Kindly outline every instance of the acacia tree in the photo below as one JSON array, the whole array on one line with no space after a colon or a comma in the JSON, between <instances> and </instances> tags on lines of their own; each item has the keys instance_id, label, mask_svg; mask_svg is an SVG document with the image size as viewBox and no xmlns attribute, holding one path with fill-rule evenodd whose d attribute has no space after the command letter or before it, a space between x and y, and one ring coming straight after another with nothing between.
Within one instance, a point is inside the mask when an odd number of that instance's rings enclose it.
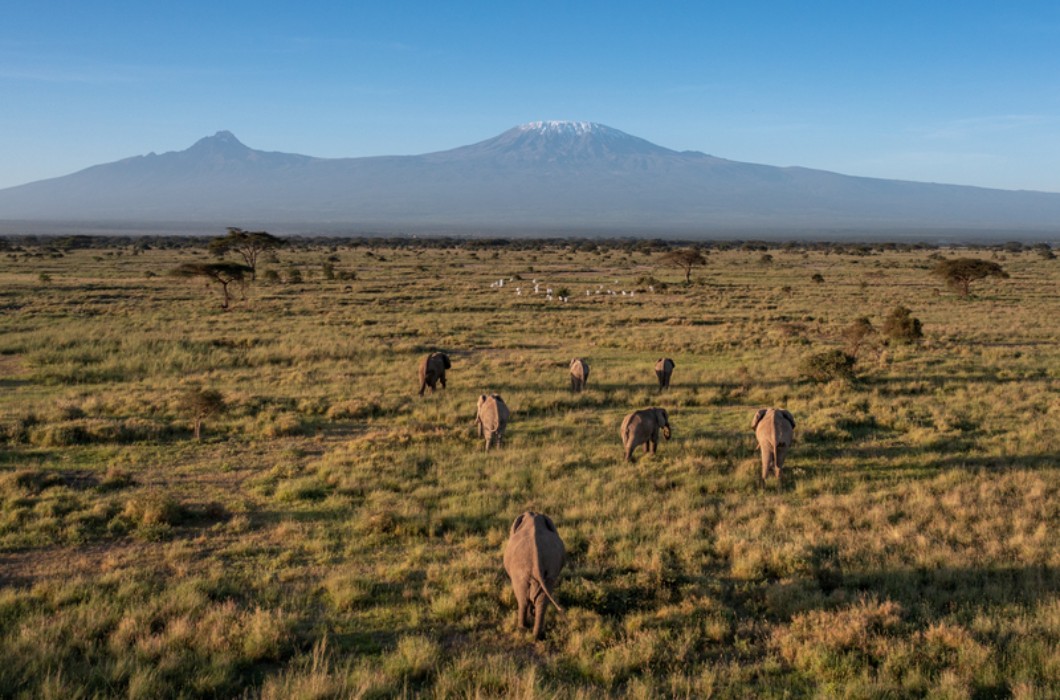
<instances>
[{"instance_id":1,"label":"acacia tree","mask_svg":"<svg viewBox=\"0 0 1060 700\"><path fill-rule=\"evenodd\" d=\"M244 283L247 274L252 272L250 267L242 264L226 262L212 263L189 262L183 264L171 271L172 276L189 278L194 277L202 277L220 285L223 293L222 309L228 309L230 300L229 285L234 282Z\"/></svg>"},{"instance_id":2,"label":"acacia tree","mask_svg":"<svg viewBox=\"0 0 1060 700\"><path fill-rule=\"evenodd\" d=\"M250 232L234 227L228 227L226 236L211 240L208 247L211 252L220 257L231 251L238 253L250 269L251 280L256 280L256 266L258 258L263 252L277 248L286 244L285 240L263 231L257 232Z\"/></svg>"},{"instance_id":3,"label":"acacia tree","mask_svg":"<svg viewBox=\"0 0 1060 700\"><path fill-rule=\"evenodd\" d=\"M956 258L954 259L945 259L938 262L932 270L933 274L942 278L949 287L957 292L961 297L966 298L970 296L970 287L972 282L990 277L997 277L1006 280L1009 276L998 263L976 258Z\"/></svg>"},{"instance_id":4,"label":"acacia tree","mask_svg":"<svg viewBox=\"0 0 1060 700\"><path fill-rule=\"evenodd\" d=\"M691 274L694 267L699 266L705 266L707 262L706 256L699 248L685 248L668 251L661 257L662 263L672 266L677 267L683 270L685 274L685 285L691 284Z\"/></svg>"},{"instance_id":5,"label":"acacia tree","mask_svg":"<svg viewBox=\"0 0 1060 700\"><path fill-rule=\"evenodd\" d=\"M195 441L200 441L202 423L205 418L223 413L226 407L223 396L217 390L206 390L199 388L191 388L182 394L180 400L180 409L191 416L193 423L193 432Z\"/></svg>"}]
</instances>

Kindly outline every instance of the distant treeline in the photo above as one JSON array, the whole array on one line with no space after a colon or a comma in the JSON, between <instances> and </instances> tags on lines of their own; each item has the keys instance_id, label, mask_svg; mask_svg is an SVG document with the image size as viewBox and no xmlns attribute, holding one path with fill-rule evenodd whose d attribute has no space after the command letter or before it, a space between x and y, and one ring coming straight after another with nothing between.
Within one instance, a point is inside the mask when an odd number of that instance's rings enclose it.
<instances>
[{"instance_id":1,"label":"distant treeline","mask_svg":"<svg viewBox=\"0 0 1060 700\"><path fill-rule=\"evenodd\" d=\"M724 251L731 250L757 251L784 250L800 250L849 255L868 255L888 251L938 250L948 245L925 242L858 242L795 240L781 242L754 240L688 240L653 238L547 238L371 236L292 236L284 238L289 247L297 249L384 248L498 250L522 251L548 249L564 249L581 252L614 251L651 253L683 248ZM207 248L215 236L151 235L0 235L0 250L14 252L59 253L83 249L127 249L132 253L149 250ZM1011 241L1003 243L960 243L963 248L1017 253L1025 251L1050 250L1052 245L1044 242L1028 243Z\"/></svg>"}]
</instances>

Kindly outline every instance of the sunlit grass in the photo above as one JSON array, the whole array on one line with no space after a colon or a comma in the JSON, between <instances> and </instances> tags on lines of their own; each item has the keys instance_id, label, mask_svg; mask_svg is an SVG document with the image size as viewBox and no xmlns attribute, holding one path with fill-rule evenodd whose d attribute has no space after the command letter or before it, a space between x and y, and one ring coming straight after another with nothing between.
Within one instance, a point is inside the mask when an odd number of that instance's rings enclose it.
<instances>
[{"instance_id":1,"label":"sunlit grass","mask_svg":"<svg viewBox=\"0 0 1060 700\"><path fill-rule=\"evenodd\" d=\"M189 250L74 250L61 257L0 257L0 436L0 696L502 697L764 697L817 696L1046 697L1060 693L1060 551L1056 436L1060 434L1060 267L1029 252L1005 256L1011 279L985 283L970 302L937 287L926 251L847 255L779 249L768 267L750 250L715 251L691 288L644 251L438 249L305 247L280 253L305 276L303 285L257 284L226 313L215 290L163 276L167 269L200 256ZM552 516L567 546L568 562L557 594L567 613L550 616L546 641L537 643L514 628L514 600L499 561L512 519L529 508ZM899 303L925 325L920 345L874 345L858 354L858 382L814 384L798 380L798 361L812 352L841 347L844 326L864 315L877 325ZM790 409L798 423L784 483L760 485L751 421L754 408L775 405ZM626 464L617 430L625 413L656 404L668 409L675 437ZM474 431L476 397L499 392L513 413L502 448L485 454ZM199 443L179 398L191 386L221 391L227 409L205 419ZM416 366L433 349L450 353L449 387L419 399ZM566 369L576 355L593 366L586 392L571 394ZM670 390L660 394L652 366L664 354L677 361ZM565 305L531 294L534 279L572 291ZM327 281L320 270L327 257L357 279ZM654 294L635 281L647 274L672 283Z\"/></svg>"}]
</instances>

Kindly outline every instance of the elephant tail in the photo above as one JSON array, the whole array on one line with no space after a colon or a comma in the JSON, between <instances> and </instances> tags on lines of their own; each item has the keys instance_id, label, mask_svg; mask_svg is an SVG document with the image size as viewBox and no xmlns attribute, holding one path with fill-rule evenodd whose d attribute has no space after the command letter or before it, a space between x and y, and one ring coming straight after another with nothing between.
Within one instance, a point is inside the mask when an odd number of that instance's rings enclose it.
<instances>
[{"instance_id":1,"label":"elephant tail","mask_svg":"<svg viewBox=\"0 0 1060 700\"><path fill-rule=\"evenodd\" d=\"M548 588L548 587L541 578L536 579L542 590L548 599L555 607L560 614L565 612L564 608L555 601Z\"/></svg>"},{"instance_id":2,"label":"elephant tail","mask_svg":"<svg viewBox=\"0 0 1060 700\"><path fill-rule=\"evenodd\" d=\"M563 607L558 604L553 597L545 581L545 577L541 570L541 562L539 556L534 556L534 569L532 574L533 576L548 599L560 613L564 612Z\"/></svg>"}]
</instances>

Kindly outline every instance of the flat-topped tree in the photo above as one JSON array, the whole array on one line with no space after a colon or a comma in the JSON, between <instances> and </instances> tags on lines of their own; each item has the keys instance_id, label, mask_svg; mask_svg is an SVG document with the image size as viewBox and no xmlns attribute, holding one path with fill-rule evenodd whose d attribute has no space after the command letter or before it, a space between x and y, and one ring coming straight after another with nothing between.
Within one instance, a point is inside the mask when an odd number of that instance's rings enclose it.
<instances>
[{"instance_id":1,"label":"flat-topped tree","mask_svg":"<svg viewBox=\"0 0 1060 700\"><path fill-rule=\"evenodd\" d=\"M940 260L933 269L932 273L942 278L949 287L957 292L961 297L966 298L970 296L970 286L972 282L990 277L997 277L1006 280L1009 276L998 263L976 258L956 258Z\"/></svg>"},{"instance_id":2,"label":"flat-topped tree","mask_svg":"<svg viewBox=\"0 0 1060 700\"><path fill-rule=\"evenodd\" d=\"M707 259L703 251L697 248L690 247L681 249L671 250L661 256L661 260L664 264L680 268L685 272L685 285L691 285L691 273L694 267L706 265Z\"/></svg>"},{"instance_id":3,"label":"flat-topped tree","mask_svg":"<svg viewBox=\"0 0 1060 700\"><path fill-rule=\"evenodd\" d=\"M220 285L223 293L223 301L222 308L228 309L230 297L228 286L234 282L244 282L247 275L253 272L249 266L236 263L225 262L213 263L187 262L172 270L170 274L177 277L202 277Z\"/></svg>"},{"instance_id":4,"label":"flat-topped tree","mask_svg":"<svg viewBox=\"0 0 1060 700\"><path fill-rule=\"evenodd\" d=\"M250 232L234 227L228 227L226 236L211 240L209 244L209 251L219 256L223 256L230 251L234 251L240 255L250 269L250 280L256 280L256 263L261 253L286 245L286 241L264 231Z\"/></svg>"}]
</instances>

